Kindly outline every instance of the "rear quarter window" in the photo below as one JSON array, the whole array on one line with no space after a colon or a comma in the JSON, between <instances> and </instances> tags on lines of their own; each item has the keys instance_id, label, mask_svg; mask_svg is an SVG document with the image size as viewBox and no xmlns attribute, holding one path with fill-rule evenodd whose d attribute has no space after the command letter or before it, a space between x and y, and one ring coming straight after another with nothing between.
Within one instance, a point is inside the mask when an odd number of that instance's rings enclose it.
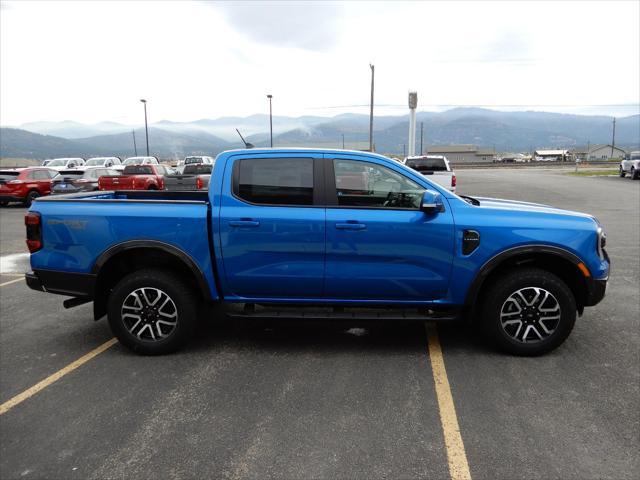
<instances>
[{"instance_id":1,"label":"rear quarter window","mask_svg":"<svg viewBox=\"0 0 640 480\"><path fill-rule=\"evenodd\" d=\"M431 159L425 158L423 159L407 159L406 165L411 168L418 171L447 171L446 163L444 159Z\"/></svg>"},{"instance_id":2,"label":"rear quarter window","mask_svg":"<svg viewBox=\"0 0 640 480\"><path fill-rule=\"evenodd\" d=\"M245 159L237 161L234 166L234 193L237 197L250 203L265 205L296 205L300 206L313 205L313 187L314 183L313 170L313 158L264 158L262 159Z\"/></svg>"}]
</instances>

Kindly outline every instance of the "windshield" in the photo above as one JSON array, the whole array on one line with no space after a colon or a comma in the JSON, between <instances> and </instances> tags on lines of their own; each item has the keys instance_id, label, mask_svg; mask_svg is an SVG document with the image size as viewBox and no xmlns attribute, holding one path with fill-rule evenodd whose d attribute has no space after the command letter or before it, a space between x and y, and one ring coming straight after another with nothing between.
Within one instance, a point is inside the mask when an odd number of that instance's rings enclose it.
<instances>
[{"instance_id":1,"label":"windshield","mask_svg":"<svg viewBox=\"0 0 640 480\"><path fill-rule=\"evenodd\" d=\"M88 166L102 166L105 164L106 160L107 159L96 158L95 159L91 159L86 162L85 165Z\"/></svg>"},{"instance_id":2,"label":"windshield","mask_svg":"<svg viewBox=\"0 0 640 480\"><path fill-rule=\"evenodd\" d=\"M78 170L63 170L65 171L60 171L54 178L54 180L59 180L63 178L78 178L83 176L84 175L84 171Z\"/></svg>"},{"instance_id":3,"label":"windshield","mask_svg":"<svg viewBox=\"0 0 640 480\"><path fill-rule=\"evenodd\" d=\"M186 174L195 174L199 173L206 174L210 174L212 170L212 165L204 164L191 164L193 165L189 165L185 166L183 173Z\"/></svg>"},{"instance_id":4,"label":"windshield","mask_svg":"<svg viewBox=\"0 0 640 480\"><path fill-rule=\"evenodd\" d=\"M46 164L50 167L55 166L64 166L67 164L67 160L64 160L60 159L58 160L52 160Z\"/></svg>"},{"instance_id":5,"label":"windshield","mask_svg":"<svg viewBox=\"0 0 640 480\"><path fill-rule=\"evenodd\" d=\"M184 165L193 164L203 163L203 158L201 157L186 157L184 161Z\"/></svg>"},{"instance_id":6,"label":"windshield","mask_svg":"<svg viewBox=\"0 0 640 480\"><path fill-rule=\"evenodd\" d=\"M144 159L138 158L129 158L123 162L123 165L138 165L142 164L143 160Z\"/></svg>"},{"instance_id":7,"label":"windshield","mask_svg":"<svg viewBox=\"0 0 640 480\"><path fill-rule=\"evenodd\" d=\"M139 174L143 175L148 174L146 175L151 175L153 174L153 170L151 167L147 166L130 165L125 168L123 173L126 175L139 175Z\"/></svg>"},{"instance_id":8,"label":"windshield","mask_svg":"<svg viewBox=\"0 0 640 480\"><path fill-rule=\"evenodd\" d=\"M444 159L440 158L416 158L414 159L407 159L406 165L411 168L418 171L447 171L447 167Z\"/></svg>"},{"instance_id":9,"label":"windshield","mask_svg":"<svg viewBox=\"0 0 640 480\"><path fill-rule=\"evenodd\" d=\"M630 158L632 160L640 160L640 154L632 154Z\"/></svg>"}]
</instances>

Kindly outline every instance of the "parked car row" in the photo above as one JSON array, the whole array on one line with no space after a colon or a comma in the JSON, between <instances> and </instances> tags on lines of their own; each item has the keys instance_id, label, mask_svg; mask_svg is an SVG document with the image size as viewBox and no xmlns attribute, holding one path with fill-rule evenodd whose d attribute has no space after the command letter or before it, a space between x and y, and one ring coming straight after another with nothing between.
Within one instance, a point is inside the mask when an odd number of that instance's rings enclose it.
<instances>
[{"instance_id":1,"label":"parked car row","mask_svg":"<svg viewBox=\"0 0 640 480\"><path fill-rule=\"evenodd\" d=\"M160 163L156 157L130 157L123 162L117 157L95 157L86 161L81 158L62 158L45 160L46 165L39 167L13 168L0 170L0 206L5 206L11 202L18 202L30 207L33 200L38 197L53 194L63 194L102 190L199 190L208 188L210 175L214 160L210 157L189 157L185 159L182 174ZM201 164L196 161L203 158Z\"/></svg>"}]
</instances>

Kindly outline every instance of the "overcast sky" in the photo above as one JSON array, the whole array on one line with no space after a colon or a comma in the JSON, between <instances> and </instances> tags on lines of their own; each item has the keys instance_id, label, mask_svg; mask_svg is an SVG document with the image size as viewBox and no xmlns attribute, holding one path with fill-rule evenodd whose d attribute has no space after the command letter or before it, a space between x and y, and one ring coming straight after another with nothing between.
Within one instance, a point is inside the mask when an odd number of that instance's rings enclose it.
<instances>
[{"instance_id":1,"label":"overcast sky","mask_svg":"<svg viewBox=\"0 0 640 480\"><path fill-rule=\"evenodd\" d=\"M344 112L368 113L370 73L369 62L376 65L376 114L405 114L408 90L418 90L419 110L440 110L459 105L482 105L500 109L521 109L626 115L640 112L640 1L632 1L434 2L348 2L344 3L280 2L95 2L1 2L0 20L0 124L11 125L40 120L112 121L137 124L143 114L139 98L148 98L150 122L165 119L177 121L268 113L267 93L273 94L274 115L332 115Z\"/></svg>"}]
</instances>

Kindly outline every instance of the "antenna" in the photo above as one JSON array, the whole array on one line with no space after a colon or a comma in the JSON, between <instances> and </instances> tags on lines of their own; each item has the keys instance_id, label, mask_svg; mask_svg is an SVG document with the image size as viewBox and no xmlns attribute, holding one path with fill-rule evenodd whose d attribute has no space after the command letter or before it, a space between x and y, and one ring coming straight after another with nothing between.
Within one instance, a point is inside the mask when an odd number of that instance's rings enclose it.
<instances>
[{"instance_id":1,"label":"antenna","mask_svg":"<svg viewBox=\"0 0 640 480\"><path fill-rule=\"evenodd\" d=\"M237 128L236 129L236 130L241 139L243 143L247 149L254 148L254 145L250 143L246 142L244 138Z\"/></svg>"}]
</instances>

